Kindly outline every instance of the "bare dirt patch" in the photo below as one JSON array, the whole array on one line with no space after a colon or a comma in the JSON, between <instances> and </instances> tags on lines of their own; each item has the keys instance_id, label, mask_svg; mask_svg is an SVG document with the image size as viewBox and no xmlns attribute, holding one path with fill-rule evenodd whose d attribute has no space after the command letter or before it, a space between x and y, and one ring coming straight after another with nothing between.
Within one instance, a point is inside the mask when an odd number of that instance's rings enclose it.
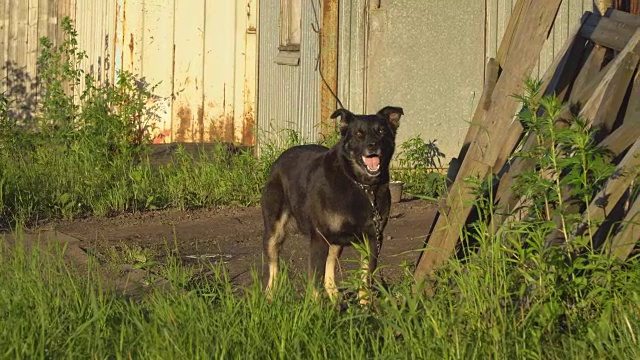
<instances>
[{"instance_id":1,"label":"bare dirt patch","mask_svg":"<svg viewBox=\"0 0 640 360\"><path fill-rule=\"evenodd\" d=\"M251 269L262 272L262 235L263 227L260 207L230 207L218 209L201 209L188 211L170 210L119 215L114 217L98 217L53 223L33 232L45 230L72 238L75 246L90 254L106 254L114 249L133 248L142 249L160 262L170 253L179 256L185 263L196 263L200 261L224 261L232 280L239 285L249 285L251 281ZM406 261L414 263L418 255L414 250L421 248L437 209L433 203L423 200L406 200L392 205L391 215L385 234L386 239L382 250L381 263L385 279L396 282L403 274L401 264ZM298 234L291 234L284 243L283 258L288 264L290 273L299 274L306 272L308 240ZM354 268L359 257L353 248L346 248L341 259L342 270Z\"/></svg>"}]
</instances>

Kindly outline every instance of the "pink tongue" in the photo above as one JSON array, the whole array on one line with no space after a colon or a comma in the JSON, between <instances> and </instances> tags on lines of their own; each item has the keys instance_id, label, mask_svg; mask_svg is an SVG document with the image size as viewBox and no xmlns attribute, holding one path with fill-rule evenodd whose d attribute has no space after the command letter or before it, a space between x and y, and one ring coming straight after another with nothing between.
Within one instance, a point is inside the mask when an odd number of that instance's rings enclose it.
<instances>
[{"instance_id":1,"label":"pink tongue","mask_svg":"<svg viewBox=\"0 0 640 360\"><path fill-rule=\"evenodd\" d=\"M377 156L373 156L371 157L364 157L365 164L366 164L369 169L376 170L380 163L380 158Z\"/></svg>"}]
</instances>

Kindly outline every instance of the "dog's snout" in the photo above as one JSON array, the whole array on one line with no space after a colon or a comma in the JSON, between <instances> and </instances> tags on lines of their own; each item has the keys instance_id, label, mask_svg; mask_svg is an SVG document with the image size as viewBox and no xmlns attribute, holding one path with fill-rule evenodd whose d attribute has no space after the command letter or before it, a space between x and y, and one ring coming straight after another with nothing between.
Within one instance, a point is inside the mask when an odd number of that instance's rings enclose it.
<instances>
[{"instance_id":1,"label":"dog's snout","mask_svg":"<svg viewBox=\"0 0 640 360\"><path fill-rule=\"evenodd\" d=\"M378 146L376 142L369 142L367 145L367 149L370 150L375 150L379 147Z\"/></svg>"}]
</instances>

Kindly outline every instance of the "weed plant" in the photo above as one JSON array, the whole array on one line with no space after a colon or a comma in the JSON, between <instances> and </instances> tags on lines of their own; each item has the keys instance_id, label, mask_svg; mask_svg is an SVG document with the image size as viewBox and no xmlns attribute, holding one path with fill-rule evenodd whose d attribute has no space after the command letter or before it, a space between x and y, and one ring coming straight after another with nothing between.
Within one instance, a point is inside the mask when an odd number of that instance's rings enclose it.
<instances>
[{"instance_id":1,"label":"weed plant","mask_svg":"<svg viewBox=\"0 0 640 360\"><path fill-rule=\"evenodd\" d=\"M442 169L442 160L445 156L438 147L435 140L428 141L424 141L420 135L415 135L406 141L400 144L396 157L397 168L392 169L391 173L393 180L404 182L406 191L412 195L420 198L431 199L435 199L441 195L446 188L446 181L445 176L438 171Z\"/></svg>"}]
</instances>

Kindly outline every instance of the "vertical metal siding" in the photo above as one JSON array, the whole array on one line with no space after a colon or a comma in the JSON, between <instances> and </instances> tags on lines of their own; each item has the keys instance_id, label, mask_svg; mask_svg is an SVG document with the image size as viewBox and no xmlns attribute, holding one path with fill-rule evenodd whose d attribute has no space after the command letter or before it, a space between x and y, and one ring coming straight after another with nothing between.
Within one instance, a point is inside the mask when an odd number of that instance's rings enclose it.
<instances>
[{"instance_id":1,"label":"vertical metal siding","mask_svg":"<svg viewBox=\"0 0 640 360\"><path fill-rule=\"evenodd\" d=\"M320 79L319 72L315 69L318 63L319 49L319 36L312 29L311 24L315 22L316 17L312 5L312 1L302 1L301 15L302 31L301 37L300 62L299 70L300 72L300 80L298 85L299 91L298 125L303 135L310 141L317 141L321 130L319 126L320 114ZM317 19L321 19L320 1L316 1L316 5Z\"/></svg>"},{"instance_id":2,"label":"vertical metal siding","mask_svg":"<svg viewBox=\"0 0 640 360\"><path fill-rule=\"evenodd\" d=\"M183 141L187 142L226 141L246 145L254 145L253 129L255 116L257 43L256 18L256 0L238 0L213 3L205 0L141 0L0 0L0 40L1 90L11 97L34 103L37 93L35 85L39 37L48 36L57 44L62 42L61 20L66 14L75 20L79 46L88 56L80 64L86 75L91 75L99 82L115 82L118 69L130 72L141 82L154 86L154 97L148 105L153 112L155 142ZM84 81L73 90L78 97L84 89ZM24 104L16 104L16 110L27 108Z\"/></svg>"},{"instance_id":3,"label":"vertical metal siding","mask_svg":"<svg viewBox=\"0 0 640 360\"><path fill-rule=\"evenodd\" d=\"M280 1L261 0L259 28L260 38L259 50L258 129L258 142L263 143L278 143L285 135L284 130L293 130L300 133L303 138L310 141L318 140L319 127L319 88L320 84L319 75L315 68L318 51L318 41L317 34L312 30L311 25L315 20L311 1L303 1L301 9L302 17L300 60L297 66L282 65L274 63L278 55L279 37L279 21Z\"/></svg>"},{"instance_id":4,"label":"vertical metal siding","mask_svg":"<svg viewBox=\"0 0 640 360\"><path fill-rule=\"evenodd\" d=\"M258 143L277 142L282 134L278 131L282 129L294 128L296 121L295 112L298 108L299 98L296 94L299 79L297 67L276 64L275 59L278 54L279 38L279 1L260 0L260 19L258 32L260 32L258 84Z\"/></svg>"},{"instance_id":5,"label":"vertical metal siding","mask_svg":"<svg viewBox=\"0 0 640 360\"><path fill-rule=\"evenodd\" d=\"M61 42L61 33L58 29L58 19L71 15L75 8L75 0L0 0L0 92L12 100L9 110L10 114L21 119L31 119L37 111L36 106L38 94L37 77L37 61L41 48L39 42L40 37L49 37L55 45Z\"/></svg>"},{"instance_id":6,"label":"vertical metal siding","mask_svg":"<svg viewBox=\"0 0 640 360\"><path fill-rule=\"evenodd\" d=\"M365 35L366 31L366 7L365 0L354 0L350 2L340 2L340 13L338 49L338 95L344 106L351 111L355 113L363 113L365 108L365 69L366 39Z\"/></svg>"}]
</instances>

